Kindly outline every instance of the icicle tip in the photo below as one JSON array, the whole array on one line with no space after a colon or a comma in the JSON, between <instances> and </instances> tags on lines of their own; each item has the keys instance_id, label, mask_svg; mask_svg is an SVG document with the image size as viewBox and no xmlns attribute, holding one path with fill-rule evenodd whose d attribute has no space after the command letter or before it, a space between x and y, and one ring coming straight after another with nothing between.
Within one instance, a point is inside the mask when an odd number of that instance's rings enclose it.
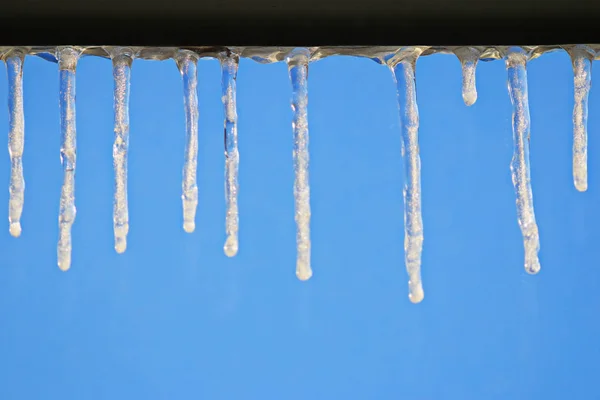
<instances>
[{"instance_id":1,"label":"icicle tip","mask_svg":"<svg viewBox=\"0 0 600 400\"><path fill-rule=\"evenodd\" d=\"M237 239L234 235L230 235L232 236L227 237L224 247L224 252L227 257L233 257L237 255L238 251L238 243Z\"/></svg>"},{"instance_id":2,"label":"icicle tip","mask_svg":"<svg viewBox=\"0 0 600 400\"><path fill-rule=\"evenodd\" d=\"M310 279L311 278L313 274L311 269L310 268L308 269L303 268L301 269L297 269L296 274L297 278L302 281L306 281Z\"/></svg>"},{"instance_id":3,"label":"icicle tip","mask_svg":"<svg viewBox=\"0 0 600 400\"><path fill-rule=\"evenodd\" d=\"M124 253L125 252L127 247L127 243L126 238L122 237L123 238L116 238L114 247L116 252L120 254Z\"/></svg>"},{"instance_id":4,"label":"icicle tip","mask_svg":"<svg viewBox=\"0 0 600 400\"><path fill-rule=\"evenodd\" d=\"M416 304L421 302L424 298L424 291L421 283L415 284L411 282L413 281L409 281L409 299L412 303Z\"/></svg>"},{"instance_id":5,"label":"icicle tip","mask_svg":"<svg viewBox=\"0 0 600 400\"><path fill-rule=\"evenodd\" d=\"M186 221L185 223L184 221L183 227L184 231L188 233L193 233L195 230L195 222L193 221Z\"/></svg>"},{"instance_id":6,"label":"icicle tip","mask_svg":"<svg viewBox=\"0 0 600 400\"><path fill-rule=\"evenodd\" d=\"M462 93L463 100L466 106L472 106L477 100L477 93L475 89L473 87L473 90L469 90Z\"/></svg>"},{"instance_id":7,"label":"icicle tip","mask_svg":"<svg viewBox=\"0 0 600 400\"><path fill-rule=\"evenodd\" d=\"M20 236L22 231L22 230L20 222L11 222L10 225L9 229L11 236L15 237L16 238Z\"/></svg>"},{"instance_id":8,"label":"icicle tip","mask_svg":"<svg viewBox=\"0 0 600 400\"><path fill-rule=\"evenodd\" d=\"M65 253L61 255L63 256L59 256L58 266L60 270L65 272L69 270L71 265L71 263L70 254Z\"/></svg>"}]
</instances>

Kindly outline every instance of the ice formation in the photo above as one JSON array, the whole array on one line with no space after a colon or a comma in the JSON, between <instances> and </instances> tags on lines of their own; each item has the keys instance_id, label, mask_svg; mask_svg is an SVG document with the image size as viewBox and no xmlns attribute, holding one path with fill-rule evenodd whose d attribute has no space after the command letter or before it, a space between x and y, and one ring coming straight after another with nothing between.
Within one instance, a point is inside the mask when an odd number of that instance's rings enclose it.
<instances>
[{"instance_id":1,"label":"ice formation","mask_svg":"<svg viewBox=\"0 0 600 400\"><path fill-rule=\"evenodd\" d=\"M65 271L71 267L71 258L72 246L71 229L76 216L75 197L76 144L76 109L75 105L76 91L76 67L80 54L80 50L72 47L57 48L57 56L59 67L59 100L61 135L61 147L60 152L64 178L60 200L59 221L59 238L57 252L59 269Z\"/></svg>"},{"instance_id":2,"label":"ice formation","mask_svg":"<svg viewBox=\"0 0 600 400\"><path fill-rule=\"evenodd\" d=\"M304 47L292 51L286 59L289 68L289 74L292 85L292 100L293 120L292 124L293 130L293 155L295 178L294 187L295 209L295 219L297 226L297 232L296 236L297 248L296 275L301 280L308 280L312 277L311 258L310 221L311 211L310 207L309 166L309 154L308 147L309 143L307 110L308 102L308 66L310 58L310 51Z\"/></svg>"},{"instance_id":3,"label":"ice formation","mask_svg":"<svg viewBox=\"0 0 600 400\"><path fill-rule=\"evenodd\" d=\"M573 123L574 127L573 136L573 174L574 184L577 190L582 192L587 190L587 130L588 108L588 101L591 84L592 62L594 55L593 50L586 46L576 46L570 51L574 72L574 100Z\"/></svg>"},{"instance_id":4,"label":"ice formation","mask_svg":"<svg viewBox=\"0 0 600 400\"><path fill-rule=\"evenodd\" d=\"M418 141L419 119L416 88L415 69L417 59L423 51L419 48L407 48L402 50L391 60L390 65L397 88L397 93L400 119L402 150L402 156L404 163L404 186L403 190L405 235L404 240L405 264L409 278L409 298L412 303L419 303L425 298L421 280L421 257L423 245L423 225L421 211L421 186L419 145Z\"/></svg>"},{"instance_id":5,"label":"ice formation","mask_svg":"<svg viewBox=\"0 0 600 400\"><path fill-rule=\"evenodd\" d=\"M530 120L526 66L528 58L526 51L520 48L509 48L506 57L506 64L508 75L508 88L511 101L513 105L512 123L514 146L514 152L511 164L512 178L516 193L518 223L523 234L525 257L525 270L531 274L536 274L540 269L538 254L540 246L538 227L535 218L530 173L529 149L530 135Z\"/></svg>"},{"instance_id":6,"label":"ice formation","mask_svg":"<svg viewBox=\"0 0 600 400\"><path fill-rule=\"evenodd\" d=\"M197 67L198 55L192 51L186 50L180 50L177 54L175 58L183 80L184 104L186 127L186 141L183 174L182 192L183 212L183 227L186 232L191 233L195 231L195 219L198 202L198 191L196 175L197 171L198 143L198 120L199 116L198 107L197 84Z\"/></svg>"},{"instance_id":7,"label":"ice formation","mask_svg":"<svg viewBox=\"0 0 600 400\"><path fill-rule=\"evenodd\" d=\"M462 95L464 102L468 107L472 105L477 101L476 80L476 71L477 63L482 52L476 48L470 47L460 47L454 51L461 63L462 69Z\"/></svg>"},{"instance_id":8,"label":"ice formation","mask_svg":"<svg viewBox=\"0 0 600 400\"><path fill-rule=\"evenodd\" d=\"M573 145L573 180L577 191L587 191L587 123L592 64L600 45L568 45L570 46L473 47L440 48L428 46L396 48L384 47L362 48L193 48L85 47L1 47L0 53L7 66L9 118L8 146L11 166L8 215L10 235L17 237L22 233L20 220L23 209L25 185L23 175L24 123L23 106L23 64L28 53L58 62L60 79L59 103L61 134L61 160L64 175L59 214L58 266L64 271L70 268L72 247L71 230L76 214L74 194L76 159L75 83L77 60L84 54L108 57L112 60L114 81L114 138L113 154L115 181L113 217L115 250L119 253L126 251L129 226L127 195L127 157L129 142L129 98L131 66L135 58L174 59L182 76L183 84L186 138L182 188L183 226L186 232L194 232L198 195L196 176L198 149L198 126L197 61L203 57L217 58L221 64L224 122L226 219L224 252L229 258L237 254L239 245L238 179L239 161L237 126L236 83L240 56L265 63L286 60L292 88L292 115L295 217L297 253L296 275L301 281L312 277L310 229L309 144L307 111L308 99L308 67L310 62L335 54L362 55L385 64L391 69L397 90L404 171L404 186L405 264L409 279L409 299L414 303L420 303L424 297L421 275L421 258L424 237L421 210L420 160L418 139L419 119L415 73L417 58L435 53L454 53L462 66L462 98L468 107L477 101L475 74L478 61L504 58L507 67L509 96L513 106L512 122L514 145L514 155L510 166L517 199L517 218L523 237L526 272L534 274L540 270L538 255L540 245L538 228L534 212L529 163L530 120L527 87L527 62L545 52L562 48L570 54L574 72Z\"/></svg>"},{"instance_id":9,"label":"ice formation","mask_svg":"<svg viewBox=\"0 0 600 400\"><path fill-rule=\"evenodd\" d=\"M239 159L237 127L236 83L239 60L239 55L234 51L225 51L220 56L222 76L222 100L224 108L224 132L225 154L225 188L226 210L226 241L224 247L224 252L228 257L232 257L237 254L239 245L238 242L239 218L238 211L238 181Z\"/></svg>"},{"instance_id":10,"label":"ice formation","mask_svg":"<svg viewBox=\"0 0 600 400\"><path fill-rule=\"evenodd\" d=\"M120 47L108 50L112 58L114 83L114 127L115 139L113 147L113 160L115 176L115 188L113 208L113 224L115 244L115 250L119 253L123 253L127 246L127 236L129 229L129 223L127 193L127 163L129 140L129 100L131 67L133 60L133 50Z\"/></svg>"},{"instance_id":11,"label":"ice formation","mask_svg":"<svg viewBox=\"0 0 600 400\"><path fill-rule=\"evenodd\" d=\"M22 159L24 148L24 121L23 98L23 64L25 57L25 53L21 48L17 48L10 51L5 57L8 79L9 135L9 144L8 144L11 166L9 208L9 228L10 234L14 237L19 237L21 234L21 225L20 220L24 204L24 196L25 184L24 180Z\"/></svg>"}]
</instances>

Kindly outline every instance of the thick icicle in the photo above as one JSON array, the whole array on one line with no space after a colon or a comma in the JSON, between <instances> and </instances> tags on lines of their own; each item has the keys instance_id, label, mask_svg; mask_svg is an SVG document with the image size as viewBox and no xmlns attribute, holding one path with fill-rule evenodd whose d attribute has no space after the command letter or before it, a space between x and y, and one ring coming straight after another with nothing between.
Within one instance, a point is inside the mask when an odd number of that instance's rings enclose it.
<instances>
[{"instance_id":1,"label":"thick icicle","mask_svg":"<svg viewBox=\"0 0 600 400\"><path fill-rule=\"evenodd\" d=\"M115 140L113 146L113 161L115 176L115 187L113 207L113 225L116 253L123 253L127 247L127 236L129 229L129 222L127 188L127 164L129 141L129 104L131 67L133 60L133 51L128 48L115 48L110 50L113 66L114 88L114 128Z\"/></svg>"},{"instance_id":2,"label":"thick icicle","mask_svg":"<svg viewBox=\"0 0 600 400\"><path fill-rule=\"evenodd\" d=\"M20 220L24 203L24 195L25 185L23 171L22 159L24 147L24 122L23 99L23 66L25 55L23 50L17 48L12 50L6 56L5 61L7 66L8 86L9 128L9 137L8 146L11 163L11 171L9 193L10 193L9 204L9 228L10 234L14 237L19 237L21 233L21 227Z\"/></svg>"},{"instance_id":3,"label":"thick icicle","mask_svg":"<svg viewBox=\"0 0 600 400\"><path fill-rule=\"evenodd\" d=\"M574 72L574 100L573 123L574 128L573 133L573 174L574 184L577 190L582 192L587 190L588 185L587 180L587 133L588 103L589 93L591 86L591 79L593 54L592 50L584 46L577 46L570 51Z\"/></svg>"},{"instance_id":4,"label":"thick icicle","mask_svg":"<svg viewBox=\"0 0 600 400\"><path fill-rule=\"evenodd\" d=\"M419 117L416 94L415 68L417 59L423 50L417 48L409 48L401 50L390 65L397 87L397 91L402 141L402 156L404 163L404 187L403 192L404 202L405 239L404 244L406 269L409 276L409 298L412 303L419 303L425 298L421 280L421 257L424 237L421 210L421 187L419 145L418 140Z\"/></svg>"},{"instance_id":5,"label":"thick icicle","mask_svg":"<svg viewBox=\"0 0 600 400\"><path fill-rule=\"evenodd\" d=\"M76 76L76 67L80 54L80 50L70 47L58 48L57 55L59 66L60 87L59 98L61 133L61 161L63 168L64 178L61 195L59 217L59 238L57 251L59 268L64 271L70 269L72 248L71 237L71 228L76 216L75 197L76 142L76 112L75 108Z\"/></svg>"},{"instance_id":6,"label":"thick icicle","mask_svg":"<svg viewBox=\"0 0 600 400\"><path fill-rule=\"evenodd\" d=\"M538 228L535 218L531 185L529 153L530 129L530 117L528 99L528 91L526 66L528 56L522 48L509 48L506 57L506 64L508 75L508 88L513 108L512 121L513 129L514 153L511 163L512 178L516 193L516 198L518 221L524 239L525 271L531 274L536 274L540 269L538 254L540 246Z\"/></svg>"},{"instance_id":7,"label":"thick icicle","mask_svg":"<svg viewBox=\"0 0 600 400\"><path fill-rule=\"evenodd\" d=\"M221 55L222 85L222 99L225 117L224 122L225 164L225 187L226 209L226 241L224 247L224 252L228 257L232 257L236 255L238 251L238 226L239 222L238 207L238 181L239 157L237 131L236 88L236 83L239 60L239 55L231 52L227 52Z\"/></svg>"},{"instance_id":8,"label":"thick icicle","mask_svg":"<svg viewBox=\"0 0 600 400\"><path fill-rule=\"evenodd\" d=\"M296 275L301 280L308 280L312 275L311 263L310 218L311 214L310 203L309 172L309 156L308 147L309 143L307 114L308 94L307 80L308 76L308 66L310 58L310 51L305 48L298 48L291 52L286 59L293 91L291 104L293 112L293 153L295 177L294 187L295 207L295 219L297 226L297 258Z\"/></svg>"},{"instance_id":9,"label":"thick icicle","mask_svg":"<svg viewBox=\"0 0 600 400\"><path fill-rule=\"evenodd\" d=\"M464 102L468 107L472 105L477 101L476 78L476 67L481 53L478 49L470 47L460 47L454 51L461 63L462 69L462 95Z\"/></svg>"},{"instance_id":10,"label":"thick icicle","mask_svg":"<svg viewBox=\"0 0 600 400\"><path fill-rule=\"evenodd\" d=\"M198 192L196 176L197 172L198 142L198 121L199 115L198 108L197 85L197 67L198 55L192 51L186 50L180 50L176 56L175 59L182 76L184 96L184 106L186 125L186 140L182 188L183 216L183 227L186 232L191 233L195 231L195 219L198 202Z\"/></svg>"}]
</instances>

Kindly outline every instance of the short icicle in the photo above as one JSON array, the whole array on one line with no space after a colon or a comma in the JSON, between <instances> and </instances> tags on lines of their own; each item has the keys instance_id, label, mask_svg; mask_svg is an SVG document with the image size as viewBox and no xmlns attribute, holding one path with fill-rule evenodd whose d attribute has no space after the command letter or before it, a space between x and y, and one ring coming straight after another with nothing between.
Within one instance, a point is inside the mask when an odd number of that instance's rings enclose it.
<instances>
[{"instance_id":1,"label":"short icicle","mask_svg":"<svg viewBox=\"0 0 600 400\"><path fill-rule=\"evenodd\" d=\"M307 113L308 97L308 88L307 84L308 72L308 66L311 54L307 48L296 48L286 57L292 88L292 100L291 105L293 112L293 152L295 179L294 186L295 210L295 219L297 227L296 241L297 245L297 259L296 274L299 279L304 281L310 279L312 275L311 260L310 221L311 214L310 201L309 172L309 153L308 148L309 142Z\"/></svg>"},{"instance_id":2,"label":"short icicle","mask_svg":"<svg viewBox=\"0 0 600 400\"><path fill-rule=\"evenodd\" d=\"M10 234L14 237L19 237L21 234L21 225L20 220L23 209L25 184L24 180L22 159L24 148L24 122L23 99L23 67L25 56L25 51L19 47L11 50L5 56L5 60L7 68L8 82L9 131L8 146L11 164L11 171L9 191L9 228Z\"/></svg>"},{"instance_id":3,"label":"short icicle","mask_svg":"<svg viewBox=\"0 0 600 400\"><path fill-rule=\"evenodd\" d=\"M238 181L239 159L237 124L236 89L236 83L239 60L239 54L231 51L226 51L220 55L222 76L222 99L224 110L225 175L226 220L226 241L224 247L224 252L228 257L232 257L237 254L239 245L238 240L239 221L238 208Z\"/></svg>"},{"instance_id":4,"label":"short icicle","mask_svg":"<svg viewBox=\"0 0 600 400\"><path fill-rule=\"evenodd\" d=\"M404 165L404 186L403 190L405 234L404 242L405 264L409 278L409 298L412 303L420 303L424 297L424 292L421 279L421 258L424 238L423 233L423 226L421 210L421 190L420 161L418 137L419 123L419 114L417 105L415 72L416 62L423 49L410 47L401 50L389 63L397 87L397 91L401 130L402 154Z\"/></svg>"},{"instance_id":5,"label":"short icicle","mask_svg":"<svg viewBox=\"0 0 600 400\"><path fill-rule=\"evenodd\" d=\"M61 135L61 162L63 167L64 179L61 193L59 217L59 238L57 251L59 268L64 271L68 270L71 265L71 254L72 250L71 229L76 216L75 195L76 143L76 111L75 107L76 89L76 67L81 53L79 49L71 47L62 47L57 49L57 56L59 67L59 100Z\"/></svg>"},{"instance_id":6,"label":"short icicle","mask_svg":"<svg viewBox=\"0 0 600 400\"><path fill-rule=\"evenodd\" d=\"M582 193L588 189L587 167L587 141L588 99L591 86L592 66L592 61L594 57L593 50L585 46L575 46L570 52L574 73L574 99L573 122L573 176L575 188Z\"/></svg>"},{"instance_id":7,"label":"short icicle","mask_svg":"<svg viewBox=\"0 0 600 400\"><path fill-rule=\"evenodd\" d=\"M183 215L183 227L186 233L194 233L196 212L198 203L197 170L198 144L198 117L199 119L197 88L197 66L198 56L195 52L187 50L179 50L175 57L176 62L182 76L184 97L184 109L186 125L186 139L183 174L182 191Z\"/></svg>"},{"instance_id":8,"label":"short icicle","mask_svg":"<svg viewBox=\"0 0 600 400\"><path fill-rule=\"evenodd\" d=\"M115 177L115 188L113 206L114 247L117 253L124 253L127 247L127 236L129 229L128 198L127 191L127 165L129 141L129 107L131 67L133 60L133 51L129 48L118 47L109 49L109 53L112 59L114 83L114 130L115 140L113 146L113 161Z\"/></svg>"},{"instance_id":9,"label":"short icicle","mask_svg":"<svg viewBox=\"0 0 600 400\"><path fill-rule=\"evenodd\" d=\"M453 51L460 60L462 68L462 95L464 102L468 107L472 105L477 101L476 78L476 71L477 63L481 54L480 50L472 47L461 47Z\"/></svg>"},{"instance_id":10,"label":"short icicle","mask_svg":"<svg viewBox=\"0 0 600 400\"><path fill-rule=\"evenodd\" d=\"M513 107L512 122L514 146L514 152L511 164L512 178L516 193L516 198L518 221L524 239L525 267L526 272L532 274L538 273L540 269L538 254L540 246L538 227L535 218L530 173L529 146L530 138L530 118L528 98L528 90L526 66L528 58L526 51L518 47L510 47L506 55L506 65L508 76L508 89Z\"/></svg>"}]
</instances>

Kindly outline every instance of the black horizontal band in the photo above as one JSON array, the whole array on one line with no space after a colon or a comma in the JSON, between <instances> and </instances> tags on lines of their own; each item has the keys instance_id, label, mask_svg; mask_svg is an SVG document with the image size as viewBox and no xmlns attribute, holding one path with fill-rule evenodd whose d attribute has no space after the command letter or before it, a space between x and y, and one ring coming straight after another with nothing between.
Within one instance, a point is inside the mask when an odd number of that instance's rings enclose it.
<instances>
[{"instance_id":1,"label":"black horizontal band","mask_svg":"<svg viewBox=\"0 0 600 400\"><path fill-rule=\"evenodd\" d=\"M600 43L600 32L595 23L600 18L600 2L553 0L541 2L534 0L509 1L433 0L366 0L354 3L335 0L278 1L254 0L231 0L224 2L204 0L149 0L141 3L136 0L106 1L55 0L46 2L42 9L33 7L29 10L17 5L4 6L0 18L0 45L8 46L81 45L176 46L383 46L421 45L444 46L475 45L543 45Z\"/></svg>"}]
</instances>

